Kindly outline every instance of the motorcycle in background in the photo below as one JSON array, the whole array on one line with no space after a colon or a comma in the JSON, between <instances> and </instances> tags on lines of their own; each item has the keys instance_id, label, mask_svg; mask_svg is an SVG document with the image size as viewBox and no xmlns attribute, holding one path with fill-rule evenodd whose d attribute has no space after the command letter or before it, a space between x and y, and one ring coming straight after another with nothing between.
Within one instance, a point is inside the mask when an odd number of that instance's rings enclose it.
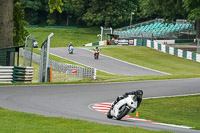
<instances>
[{"instance_id":1,"label":"motorcycle in background","mask_svg":"<svg viewBox=\"0 0 200 133\"><path fill-rule=\"evenodd\" d=\"M73 54L74 47L72 46L70 46L68 50L69 52L69 54Z\"/></svg>"},{"instance_id":2,"label":"motorcycle in background","mask_svg":"<svg viewBox=\"0 0 200 133\"><path fill-rule=\"evenodd\" d=\"M114 117L115 118L118 120L120 120L125 116L130 113L135 109L137 108L137 103L136 96L134 95L128 95L127 97L122 99L116 103L113 107L111 105L111 107L107 114L107 118L111 118L110 119Z\"/></svg>"},{"instance_id":3,"label":"motorcycle in background","mask_svg":"<svg viewBox=\"0 0 200 133\"><path fill-rule=\"evenodd\" d=\"M98 59L99 57L99 51L97 49L94 53L94 59Z\"/></svg>"}]
</instances>

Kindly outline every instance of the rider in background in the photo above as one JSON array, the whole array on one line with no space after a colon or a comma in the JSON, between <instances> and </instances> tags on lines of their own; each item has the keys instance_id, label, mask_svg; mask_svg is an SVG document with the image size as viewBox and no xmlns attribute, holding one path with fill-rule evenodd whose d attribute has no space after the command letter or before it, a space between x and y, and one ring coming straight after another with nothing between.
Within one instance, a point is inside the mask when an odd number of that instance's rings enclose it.
<instances>
[{"instance_id":1,"label":"rider in background","mask_svg":"<svg viewBox=\"0 0 200 133\"><path fill-rule=\"evenodd\" d=\"M94 49L94 54L96 57L96 54L99 54L100 49L97 47Z\"/></svg>"},{"instance_id":2,"label":"rider in background","mask_svg":"<svg viewBox=\"0 0 200 133\"><path fill-rule=\"evenodd\" d=\"M100 50L97 46L95 50L96 51L100 51Z\"/></svg>"},{"instance_id":3,"label":"rider in background","mask_svg":"<svg viewBox=\"0 0 200 133\"><path fill-rule=\"evenodd\" d=\"M127 95L136 95L132 98L137 101L137 109L139 107L142 101L143 91L141 90L135 90L137 91L127 92L122 96L118 96L117 98L111 106L111 108L114 107L115 104L122 99L126 98L127 97L129 96ZM132 113L136 111L136 109L135 109L131 111L133 112Z\"/></svg>"},{"instance_id":4,"label":"rider in background","mask_svg":"<svg viewBox=\"0 0 200 133\"><path fill-rule=\"evenodd\" d=\"M71 41L68 46L70 49L70 46L73 46L74 47Z\"/></svg>"}]
</instances>

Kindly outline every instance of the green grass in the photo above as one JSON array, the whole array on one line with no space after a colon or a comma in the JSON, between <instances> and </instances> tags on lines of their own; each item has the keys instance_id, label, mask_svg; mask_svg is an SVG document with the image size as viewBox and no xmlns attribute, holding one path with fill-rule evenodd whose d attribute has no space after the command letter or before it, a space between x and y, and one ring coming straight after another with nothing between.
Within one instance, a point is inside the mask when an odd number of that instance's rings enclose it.
<instances>
[{"instance_id":1,"label":"green grass","mask_svg":"<svg viewBox=\"0 0 200 133\"><path fill-rule=\"evenodd\" d=\"M200 73L199 69L200 67L200 63L195 62L190 60L180 58L170 55L161 52L145 47L140 47L122 46L124 47L107 48L103 48L100 53L122 60L135 64L149 68L163 72L171 74L172 75L157 76L159 75L149 76L137 76L127 77L121 76L121 78L130 79L128 80L133 80L160 79L168 79L187 78L191 78L200 77Z\"/></svg>"},{"instance_id":2,"label":"green grass","mask_svg":"<svg viewBox=\"0 0 200 133\"><path fill-rule=\"evenodd\" d=\"M189 42L187 43L175 43L175 45L197 45L197 42Z\"/></svg>"},{"instance_id":3,"label":"green grass","mask_svg":"<svg viewBox=\"0 0 200 133\"><path fill-rule=\"evenodd\" d=\"M0 132L3 133L134 133L158 133L156 132L164 133L168 133L165 131L152 131L138 128L130 127L113 126L109 125L105 125L93 122L83 121L84 120L69 119L63 118L47 117L39 115L24 113L21 112L11 111L4 109L0 108Z\"/></svg>"},{"instance_id":4,"label":"green grass","mask_svg":"<svg viewBox=\"0 0 200 133\"><path fill-rule=\"evenodd\" d=\"M193 96L187 96L175 97L165 98L147 99L142 101L141 106L138 110L139 118L143 118L149 120L166 123L172 124L181 125L192 127L196 129L200 130L200 95L197 95ZM135 116L135 113L131 115L131 116Z\"/></svg>"},{"instance_id":5,"label":"green grass","mask_svg":"<svg viewBox=\"0 0 200 133\"><path fill-rule=\"evenodd\" d=\"M34 35L38 35L37 36L36 40L38 41L38 46L41 47L41 45L46 38L47 38L49 34L53 32L54 34L54 35L51 39L51 47L66 47L71 42L73 43L75 47L80 46L81 46L88 43L95 42L99 41L99 37L97 37L97 34L100 34L101 32L99 27L96 27L92 28L85 28L69 29L51 28L27 28L30 33L30 34Z\"/></svg>"}]
</instances>

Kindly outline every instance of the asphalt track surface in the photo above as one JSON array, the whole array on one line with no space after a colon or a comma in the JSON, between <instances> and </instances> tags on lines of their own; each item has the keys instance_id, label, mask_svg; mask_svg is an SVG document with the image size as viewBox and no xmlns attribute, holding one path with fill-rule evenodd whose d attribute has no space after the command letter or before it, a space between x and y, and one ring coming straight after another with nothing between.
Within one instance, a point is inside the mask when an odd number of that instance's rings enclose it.
<instances>
[{"instance_id":1,"label":"asphalt track surface","mask_svg":"<svg viewBox=\"0 0 200 133\"><path fill-rule=\"evenodd\" d=\"M187 133L200 133L200 130L187 129L183 128L163 125L139 121L134 121L124 118L120 121L112 119L108 119L105 114L94 110L90 108L92 104L97 103L112 102L117 96L129 91L135 90L139 88L144 91L144 98L179 95L194 94L200 94L200 89L199 85L200 77L195 79L186 79L170 80L148 81L143 81L120 83L111 83L91 84L69 85L53 85L31 86L0 86L0 106L7 109L30 113L38 114L48 116L52 116L69 118L85 120L95 122L112 125L130 126L153 130L165 130L174 132Z\"/></svg>"},{"instance_id":2,"label":"asphalt track surface","mask_svg":"<svg viewBox=\"0 0 200 133\"><path fill-rule=\"evenodd\" d=\"M72 61L77 62L86 66L92 67L112 74L120 75L135 76L154 75L166 75L167 73L162 72L154 70L140 66L122 61L103 55L100 52L100 56L98 60L95 60L93 54L93 52L83 48L75 48L74 53L75 54L69 54L67 48L65 47L57 48L50 48L50 53L58 56Z\"/></svg>"}]
</instances>

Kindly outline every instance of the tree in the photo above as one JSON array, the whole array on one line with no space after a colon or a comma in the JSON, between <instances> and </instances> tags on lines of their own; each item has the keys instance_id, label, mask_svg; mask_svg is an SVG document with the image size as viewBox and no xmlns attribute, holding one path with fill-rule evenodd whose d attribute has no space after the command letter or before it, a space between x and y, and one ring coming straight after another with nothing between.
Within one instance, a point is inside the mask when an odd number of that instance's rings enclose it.
<instances>
[{"instance_id":1,"label":"tree","mask_svg":"<svg viewBox=\"0 0 200 133\"><path fill-rule=\"evenodd\" d=\"M107 0L103 1L97 0L72 0L72 6L76 8L74 8L74 13L76 13L76 15L81 14L82 20L86 22L88 26L99 25L104 25L105 27L114 26L118 25L122 23L130 20L130 13L136 10L136 6L137 7L135 3L137 1L123 0ZM61 0L49 0L49 3L51 12L53 11L51 10L57 9L60 13L60 6L64 5L63 4Z\"/></svg>"},{"instance_id":2,"label":"tree","mask_svg":"<svg viewBox=\"0 0 200 133\"><path fill-rule=\"evenodd\" d=\"M196 26L196 37L200 39L200 0L183 0L184 6L185 9L187 9L185 10L189 12L188 19L193 20L195 20Z\"/></svg>"},{"instance_id":3,"label":"tree","mask_svg":"<svg viewBox=\"0 0 200 133\"><path fill-rule=\"evenodd\" d=\"M20 0L21 6L24 8L25 12L25 17L26 21L30 23L30 24L34 24L38 22L39 18L38 19L39 15L39 12L38 12L42 4L40 0Z\"/></svg>"},{"instance_id":4,"label":"tree","mask_svg":"<svg viewBox=\"0 0 200 133\"><path fill-rule=\"evenodd\" d=\"M104 1L94 0L92 1L90 1L89 6L86 13L84 14L83 19L89 26L96 25L104 25L105 27L114 26L118 25L124 22L126 22L130 20L130 13L135 11L137 6L136 7L135 1L125 0L108 0Z\"/></svg>"},{"instance_id":5,"label":"tree","mask_svg":"<svg viewBox=\"0 0 200 133\"><path fill-rule=\"evenodd\" d=\"M57 10L58 11L61 13L62 13L61 6L63 6L63 4L62 0L49 0L48 5L49 3L50 13L53 13L56 8ZM63 0L66 1L68 0Z\"/></svg>"},{"instance_id":6,"label":"tree","mask_svg":"<svg viewBox=\"0 0 200 133\"><path fill-rule=\"evenodd\" d=\"M13 45L13 1L11 0L1 0L0 9L0 19L1 17L0 22L0 48L11 46Z\"/></svg>"},{"instance_id":7,"label":"tree","mask_svg":"<svg viewBox=\"0 0 200 133\"><path fill-rule=\"evenodd\" d=\"M13 29L14 34L13 35L14 45L23 45L26 37L29 33L28 32L24 27L24 25L26 22L24 20L24 11L21 7L21 5L18 1L16 4L15 2L14 9L14 15L13 13L14 19L14 31Z\"/></svg>"}]
</instances>

